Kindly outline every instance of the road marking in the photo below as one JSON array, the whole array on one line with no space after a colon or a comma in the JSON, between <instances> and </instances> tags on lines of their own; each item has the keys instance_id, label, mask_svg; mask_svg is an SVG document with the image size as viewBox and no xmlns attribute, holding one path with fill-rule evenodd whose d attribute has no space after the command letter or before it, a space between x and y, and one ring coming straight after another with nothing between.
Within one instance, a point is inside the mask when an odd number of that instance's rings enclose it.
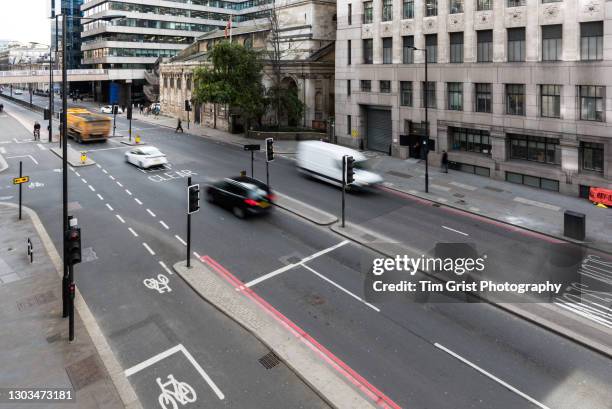
<instances>
[{"instance_id":1,"label":"road marking","mask_svg":"<svg viewBox=\"0 0 612 409\"><path fill-rule=\"evenodd\" d=\"M135 236L133 237L138 237L138 235L131 227L127 229Z\"/></svg>"},{"instance_id":2,"label":"road marking","mask_svg":"<svg viewBox=\"0 0 612 409\"><path fill-rule=\"evenodd\" d=\"M133 194L127 189L125 189L125 192L129 195L131 196Z\"/></svg>"},{"instance_id":3,"label":"road marking","mask_svg":"<svg viewBox=\"0 0 612 409\"><path fill-rule=\"evenodd\" d=\"M123 223L125 223L125 221L121 216L117 214L116 217Z\"/></svg>"},{"instance_id":4,"label":"road marking","mask_svg":"<svg viewBox=\"0 0 612 409\"><path fill-rule=\"evenodd\" d=\"M87 184L87 180L83 178L81 178L82 182L86 184Z\"/></svg>"},{"instance_id":5,"label":"road marking","mask_svg":"<svg viewBox=\"0 0 612 409\"><path fill-rule=\"evenodd\" d=\"M42 144L37 144L37 146L39 149L44 151L47 150Z\"/></svg>"},{"instance_id":6,"label":"road marking","mask_svg":"<svg viewBox=\"0 0 612 409\"><path fill-rule=\"evenodd\" d=\"M133 199L140 205L143 205L143 203L137 198Z\"/></svg>"},{"instance_id":7,"label":"road marking","mask_svg":"<svg viewBox=\"0 0 612 409\"><path fill-rule=\"evenodd\" d=\"M430 186L433 189L444 191L448 192L448 191L452 190L448 187L439 185L431 183Z\"/></svg>"},{"instance_id":8,"label":"road marking","mask_svg":"<svg viewBox=\"0 0 612 409\"><path fill-rule=\"evenodd\" d=\"M158 261L158 262L161 266L168 274L173 275L173 273L167 266L163 261Z\"/></svg>"},{"instance_id":9,"label":"road marking","mask_svg":"<svg viewBox=\"0 0 612 409\"><path fill-rule=\"evenodd\" d=\"M147 243L144 242L142 243L144 247L148 250L151 255L155 255L156 253L151 249Z\"/></svg>"},{"instance_id":10,"label":"road marking","mask_svg":"<svg viewBox=\"0 0 612 409\"><path fill-rule=\"evenodd\" d=\"M197 259L201 259L201 257L198 253L194 251L193 254Z\"/></svg>"},{"instance_id":11,"label":"road marking","mask_svg":"<svg viewBox=\"0 0 612 409\"><path fill-rule=\"evenodd\" d=\"M0 154L6 154L6 151L4 147L0 147Z\"/></svg>"},{"instance_id":12,"label":"road marking","mask_svg":"<svg viewBox=\"0 0 612 409\"><path fill-rule=\"evenodd\" d=\"M168 286L169 278L162 274L158 274L156 278L148 278L143 280L143 283L147 288L156 290L158 293L162 294L165 292L170 292L173 290Z\"/></svg>"},{"instance_id":13,"label":"road marking","mask_svg":"<svg viewBox=\"0 0 612 409\"><path fill-rule=\"evenodd\" d=\"M169 227L165 222L160 220L160 224L166 229L167 229L168 231Z\"/></svg>"},{"instance_id":14,"label":"road marking","mask_svg":"<svg viewBox=\"0 0 612 409\"><path fill-rule=\"evenodd\" d=\"M541 202L524 198L520 197L514 197L513 201L521 203L538 207L554 211L558 211L562 209L560 207Z\"/></svg>"},{"instance_id":15,"label":"road marking","mask_svg":"<svg viewBox=\"0 0 612 409\"><path fill-rule=\"evenodd\" d=\"M380 309L373 305L367 302L363 299L341 286L330 279L324 276L305 264L300 265L305 268L322 279L326 281L355 299L376 311L376 312L380 312Z\"/></svg>"},{"instance_id":16,"label":"road marking","mask_svg":"<svg viewBox=\"0 0 612 409\"><path fill-rule=\"evenodd\" d=\"M176 235L175 234L175 238L185 246L188 244L180 237L181 236Z\"/></svg>"},{"instance_id":17,"label":"road marking","mask_svg":"<svg viewBox=\"0 0 612 409\"><path fill-rule=\"evenodd\" d=\"M109 175L109 177L111 180L115 180L115 178L111 175Z\"/></svg>"},{"instance_id":18,"label":"road marking","mask_svg":"<svg viewBox=\"0 0 612 409\"><path fill-rule=\"evenodd\" d=\"M108 172L104 169L102 169L102 172L106 174L108 174Z\"/></svg>"},{"instance_id":19,"label":"road marking","mask_svg":"<svg viewBox=\"0 0 612 409\"><path fill-rule=\"evenodd\" d=\"M310 261L322 255L332 251L336 249L349 243L350 241L346 240L337 244L326 249L320 251L312 255L307 257L296 263L287 265L276 270L259 277L245 284L246 287L251 287L259 283L293 268L302 265L306 262Z\"/></svg>"},{"instance_id":20,"label":"road marking","mask_svg":"<svg viewBox=\"0 0 612 409\"><path fill-rule=\"evenodd\" d=\"M116 184L121 187L123 187L123 185L118 181L116 181Z\"/></svg>"},{"instance_id":21,"label":"road marking","mask_svg":"<svg viewBox=\"0 0 612 409\"><path fill-rule=\"evenodd\" d=\"M37 165L40 163L31 155L20 155L18 156L14 156L8 157L5 159L20 158L25 158L25 157L29 158Z\"/></svg>"},{"instance_id":22,"label":"road marking","mask_svg":"<svg viewBox=\"0 0 612 409\"><path fill-rule=\"evenodd\" d=\"M101 200L103 201L105 199L99 194L97 194L97 197Z\"/></svg>"},{"instance_id":23,"label":"road marking","mask_svg":"<svg viewBox=\"0 0 612 409\"><path fill-rule=\"evenodd\" d=\"M81 176L79 172L75 171L74 171L76 176L80 177Z\"/></svg>"},{"instance_id":24,"label":"road marking","mask_svg":"<svg viewBox=\"0 0 612 409\"><path fill-rule=\"evenodd\" d=\"M448 183L450 184L466 190L473 191L477 190L477 187L476 187L458 182L452 181Z\"/></svg>"},{"instance_id":25,"label":"road marking","mask_svg":"<svg viewBox=\"0 0 612 409\"><path fill-rule=\"evenodd\" d=\"M154 213L149 209L148 208L146 209L149 214L153 217L156 217L155 213Z\"/></svg>"},{"instance_id":26,"label":"road marking","mask_svg":"<svg viewBox=\"0 0 612 409\"><path fill-rule=\"evenodd\" d=\"M107 208L111 211L115 211L114 210L110 204L106 203Z\"/></svg>"},{"instance_id":27,"label":"road marking","mask_svg":"<svg viewBox=\"0 0 612 409\"><path fill-rule=\"evenodd\" d=\"M100 168L101 170L101 165L96 163L96 167Z\"/></svg>"},{"instance_id":28,"label":"road marking","mask_svg":"<svg viewBox=\"0 0 612 409\"><path fill-rule=\"evenodd\" d=\"M441 227L448 230L465 236L469 236L469 234L463 232L458 230L453 229L449 227L442 225Z\"/></svg>"},{"instance_id":29,"label":"road marking","mask_svg":"<svg viewBox=\"0 0 612 409\"><path fill-rule=\"evenodd\" d=\"M90 189L91 190L94 192L95 192L95 188L93 186L89 185L88 186Z\"/></svg>"},{"instance_id":30,"label":"road marking","mask_svg":"<svg viewBox=\"0 0 612 409\"><path fill-rule=\"evenodd\" d=\"M438 343L434 343L435 346L445 352L481 373L482 374L495 381L509 390L517 394L533 404L543 409L550 409L547 406L534 399L522 392L500 379L464 358L449 349Z\"/></svg>"}]
</instances>

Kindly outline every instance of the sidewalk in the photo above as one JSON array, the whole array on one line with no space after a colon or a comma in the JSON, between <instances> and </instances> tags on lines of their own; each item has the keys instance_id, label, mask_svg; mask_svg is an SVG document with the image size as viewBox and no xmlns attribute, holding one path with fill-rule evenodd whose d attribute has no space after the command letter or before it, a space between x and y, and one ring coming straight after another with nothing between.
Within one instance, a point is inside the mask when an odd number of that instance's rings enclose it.
<instances>
[{"instance_id":1,"label":"sidewalk","mask_svg":"<svg viewBox=\"0 0 612 409\"><path fill-rule=\"evenodd\" d=\"M125 407L86 329L79 308L76 313L75 326L76 340L72 343L68 343L68 320L61 317L61 280L50 257L46 252L41 238L38 234L28 212L24 207L23 221L17 221L17 208L0 202L0 327L4 329L0 334L0 402L0 408L73 408L112 409ZM70 389L77 401L56 403L50 401L8 403L8 388L37 388L41 389L58 388ZM34 260L31 265L26 253L26 238L33 240Z\"/></svg>"},{"instance_id":2,"label":"sidewalk","mask_svg":"<svg viewBox=\"0 0 612 409\"><path fill-rule=\"evenodd\" d=\"M592 247L612 253L612 242L610 232L612 228L612 209L600 208L593 205L587 200L489 178L451 170L447 174L440 171L439 167L430 163L429 172L429 193L424 193L424 161L413 159L404 160L391 157L381 153L365 151L366 156L370 157L372 169L384 177L386 187L484 216L507 223L564 239L563 232L564 210L572 210L586 215L586 243ZM186 122L183 122L184 132L239 146L259 141L190 123L190 130L186 130ZM156 120L154 116L145 116L135 112L134 119L175 129L176 125L176 118L160 115ZM295 152L298 141L275 141L276 153ZM146 141L146 133L142 136Z\"/></svg>"}]
</instances>

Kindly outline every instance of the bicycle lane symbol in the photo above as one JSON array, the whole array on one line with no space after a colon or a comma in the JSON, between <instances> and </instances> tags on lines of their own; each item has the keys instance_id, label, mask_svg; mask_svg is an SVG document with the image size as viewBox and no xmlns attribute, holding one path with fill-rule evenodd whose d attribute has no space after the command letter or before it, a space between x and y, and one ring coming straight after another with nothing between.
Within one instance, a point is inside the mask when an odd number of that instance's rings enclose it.
<instances>
[{"instance_id":1,"label":"bicycle lane symbol","mask_svg":"<svg viewBox=\"0 0 612 409\"><path fill-rule=\"evenodd\" d=\"M195 391L188 383L177 381L173 374L167 375L168 381L164 383L160 377L156 378L156 381L161 390L161 393L158 398L158 401L162 409L178 409L178 402L183 406L196 401L198 399Z\"/></svg>"},{"instance_id":2,"label":"bicycle lane symbol","mask_svg":"<svg viewBox=\"0 0 612 409\"><path fill-rule=\"evenodd\" d=\"M173 290L168 286L169 281L168 277L162 274L158 274L157 278L150 278L143 280L143 283L147 288L157 290L161 294L165 292L170 292Z\"/></svg>"}]
</instances>

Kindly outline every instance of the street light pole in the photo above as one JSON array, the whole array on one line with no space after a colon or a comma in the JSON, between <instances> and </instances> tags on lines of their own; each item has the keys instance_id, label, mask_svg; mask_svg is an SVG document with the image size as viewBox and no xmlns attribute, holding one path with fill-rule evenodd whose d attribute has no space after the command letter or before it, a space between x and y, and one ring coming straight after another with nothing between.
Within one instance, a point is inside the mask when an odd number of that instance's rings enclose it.
<instances>
[{"instance_id":1,"label":"street light pole","mask_svg":"<svg viewBox=\"0 0 612 409\"><path fill-rule=\"evenodd\" d=\"M428 193L429 189L428 161L429 145L429 133L428 110L428 104L429 106L428 95L429 88L428 81L428 55L427 48L421 49L417 48L413 46L412 49L418 51L423 51L425 60L424 64L425 74L424 96L425 114L425 129L424 140L421 140L421 146L424 151L425 161L425 192Z\"/></svg>"},{"instance_id":2,"label":"street light pole","mask_svg":"<svg viewBox=\"0 0 612 409\"><path fill-rule=\"evenodd\" d=\"M54 96L53 91L53 64L52 51L50 46L49 51L49 85L48 89L49 97L49 118L48 129L49 133L48 138L48 142L51 143L52 141L52 124L53 110L54 106L53 101ZM56 47L57 49L57 44Z\"/></svg>"},{"instance_id":3,"label":"street light pole","mask_svg":"<svg viewBox=\"0 0 612 409\"><path fill-rule=\"evenodd\" d=\"M61 130L60 134L62 146L63 194L63 218L62 222L63 228L62 232L63 240L63 303L64 301L63 317L68 316L69 277L69 271L66 254L67 252L67 240L66 233L68 230L68 187L67 156L68 147L67 138L67 85L66 52L66 46L67 16L62 13L62 103Z\"/></svg>"}]
</instances>

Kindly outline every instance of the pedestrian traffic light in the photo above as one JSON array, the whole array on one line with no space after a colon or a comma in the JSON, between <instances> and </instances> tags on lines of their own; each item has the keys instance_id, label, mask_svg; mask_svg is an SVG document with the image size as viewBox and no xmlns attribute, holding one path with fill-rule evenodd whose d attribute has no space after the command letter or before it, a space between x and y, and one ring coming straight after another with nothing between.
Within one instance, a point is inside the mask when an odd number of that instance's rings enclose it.
<instances>
[{"instance_id":1,"label":"pedestrian traffic light","mask_svg":"<svg viewBox=\"0 0 612 409\"><path fill-rule=\"evenodd\" d=\"M185 111L189 112L190 110L191 112L191 106L190 101L186 99L184 102L185 104Z\"/></svg>"},{"instance_id":2,"label":"pedestrian traffic light","mask_svg":"<svg viewBox=\"0 0 612 409\"><path fill-rule=\"evenodd\" d=\"M273 138L266 138L265 143L266 141L266 162L270 162L274 160L274 150L273 145L274 143Z\"/></svg>"},{"instance_id":3,"label":"pedestrian traffic light","mask_svg":"<svg viewBox=\"0 0 612 409\"><path fill-rule=\"evenodd\" d=\"M69 265L73 265L81 262L81 233L80 228L76 227L71 227L66 233L67 251L66 255L67 259Z\"/></svg>"},{"instance_id":4,"label":"pedestrian traffic light","mask_svg":"<svg viewBox=\"0 0 612 409\"><path fill-rule=\"evenodd\" d=\"M117 115L118 113L118 105L113 105L112 110L113 108L113 115Z\"/></svg>"},{"instance_id":5,"label":"pedestrian traffic light","mask_svg":"<svg viewBox=\"0 0 612 409\"><path fill-rule=\"evenodd\" d=\"M197 184L188 186L188 215L199 211L200 207L200 186Z\"/></svg>"},{"instance_id":6,"label":"pedestrian traffic light","mask_svg":"<svg viewBox=\"0 0 612 409\"><path fill-rule=\"evenodd\" d=\"M132 107L130 104L127 108L126 116L128 120L131 120L132 118Z\"/></svg>"},{"instance_id":7,"label":"pedestrian traffic light","mask_svg":"<svg viewBox=\"0 0 612 409\"><path fill-rule=\"evenodd\" d=\"M345 180L346 184L350 184L354 182L354 158L351 156L344 156L345 166Z\"/></svg>"}]
</instances>

